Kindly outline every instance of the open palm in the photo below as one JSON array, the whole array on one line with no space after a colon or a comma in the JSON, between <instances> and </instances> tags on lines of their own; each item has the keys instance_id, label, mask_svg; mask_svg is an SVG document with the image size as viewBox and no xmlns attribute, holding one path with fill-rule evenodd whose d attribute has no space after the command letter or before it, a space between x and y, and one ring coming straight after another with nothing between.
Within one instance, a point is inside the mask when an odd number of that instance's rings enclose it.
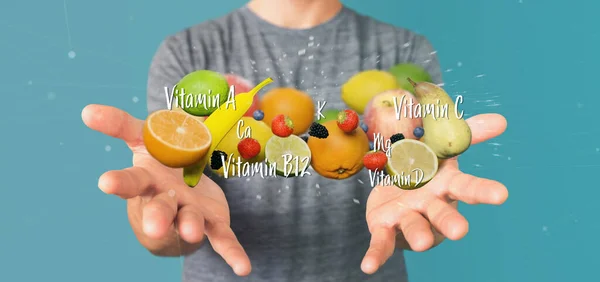
<instances>
[{"instance_id":1,"label":"open palm","mask_svg":"<svg viewBox=\"0 0 600 282\"><path fill-rule=\"evenodd\" d=\"M453 158L442 162L436 176L424 186L415 190L401 190L394 186L378 186L373 189L367 201L366 216L369 229L372 235L370 247L365 256L361 267L365 273L374 273L393 253L396 247L418 251L424 251L431 248L444 237L453 240L458 240L464 237L468 231L468 222L456 209L458 201L470 204L489 204L498 205L504 203L508 196L508 192L504 185L496 181L476 177L459 171L457 159ZM472 145L495 137L503 133L506 128L506 120L501 115L493 114L485 114L472 117L468 121L472 131Z\"/></svg>"},{"instance_id":2,"label":"open palm","mask_svg":"<svg viewBox=\"0 0 600 282\"><path fill-rule=\"evenodd\" d=\"M208 177L203 177L195 189L190 189L183 181L182 170L169 168L159 163L147 152L142 139L143 121L134 118L125 112L113 107L97 105L89 105L83 110L82 117L85 124L92 129L125 141L133 153L133 167L107 172L100 177L99 186L104 193L115 195L127 200L128 215L133 230L141 244L151 251L161 255L178 256L194 250L202 241L206 235L214 250L222 256L238 275L248 275L251 269L249 258L239 243L230 227L229 208L225 197L220 187Z\"/></svg>"}]
</instances>

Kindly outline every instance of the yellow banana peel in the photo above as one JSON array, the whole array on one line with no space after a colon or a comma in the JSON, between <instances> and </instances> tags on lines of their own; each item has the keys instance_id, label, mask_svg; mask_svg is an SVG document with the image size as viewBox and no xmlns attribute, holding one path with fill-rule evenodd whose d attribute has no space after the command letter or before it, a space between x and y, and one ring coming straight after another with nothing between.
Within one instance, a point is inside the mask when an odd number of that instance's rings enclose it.
<instances>
[{"instance_id":1,"label":"yellow banana peel","mask_svg":"<svg viewBox=\"0 0 600 282\"><path fill-rule=\"evenodd\" d=\"M209 150L205 157L199 162L189 167L184 168L183 175L185 183L190 187L195 187L199 182L206 166L209 162L213 152L228 132L232 129L248 110L251 106L254 100L255 95L263 88L274 81L269 77L260 83L247 93L242 93L235 96L235 106L231 105L228 103L224 103L205 120L204 123L208 128L212 138L212 142Z\"/></svg>"}]
</instances>

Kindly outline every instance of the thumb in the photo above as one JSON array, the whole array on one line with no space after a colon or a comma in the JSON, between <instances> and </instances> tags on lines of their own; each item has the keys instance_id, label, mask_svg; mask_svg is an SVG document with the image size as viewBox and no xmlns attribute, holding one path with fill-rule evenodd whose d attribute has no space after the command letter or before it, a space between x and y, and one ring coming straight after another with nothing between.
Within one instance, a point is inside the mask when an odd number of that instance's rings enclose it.
<instances>
[{"instance_id":1,"label":"thumb","mask_svg":"<svg viewBox=\"0 0 600 282\"><path fill-rule=\"evenodd\" d=\"M103 105L92 104L85 107L82 112L82 121L90 128L112 137L121 139L131 146L139 144L142 140L142 130L144 122L141 120L135 118L124 111L117 108Z\"/></svg>"}]
</instances>

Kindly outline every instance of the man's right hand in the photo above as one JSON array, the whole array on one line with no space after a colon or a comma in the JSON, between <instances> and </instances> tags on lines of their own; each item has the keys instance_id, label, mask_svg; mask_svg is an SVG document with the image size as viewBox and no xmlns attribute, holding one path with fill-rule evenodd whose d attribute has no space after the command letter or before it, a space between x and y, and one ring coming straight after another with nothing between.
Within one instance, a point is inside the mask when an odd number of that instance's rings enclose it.
<instances>
[{"instance_id":1,"label":"man's right hand","mask_svg":"<svg viewBox=\"0 0 600 282\"><path fill-rule=\"evenodd\" d=\"M82 119L89 128L125 141L133 153L133 166L125 169L105 172L99 179L99 188L105 193L115 195L127 200L128 217L133 230L141 244L154 254L164 256L179 256L191 253L199 247L206 235L213 248L232 268L237 275L244 276L250 274L251 268L249 259L230 227L230 218L228 205L223 192L217 184L207 177L202 177L200 182L193 190L184 183L181 169L168 168L157 161L147 152L142 139L142 130L144 122L135 118L123 111L113 107L98 105L89 105L82 111Z\"/></svg>"}]
</instances>

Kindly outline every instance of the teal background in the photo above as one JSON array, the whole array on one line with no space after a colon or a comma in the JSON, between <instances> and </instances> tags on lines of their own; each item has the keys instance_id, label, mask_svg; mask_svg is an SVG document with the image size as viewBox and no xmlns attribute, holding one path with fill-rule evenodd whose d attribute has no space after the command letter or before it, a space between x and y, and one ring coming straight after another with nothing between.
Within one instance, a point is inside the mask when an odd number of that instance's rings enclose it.
<instances>
[{"instance_id":1,"label":"teal background","mask_svg":"<svg viewBox=\"0 0 600 282\"><path fill-rule=\"evenodd\" d=\"M465 109L471 113L498 112L507 116L509 127L504 136L472 148L460 161L464 171L504 182L512 195L503 207L477 206L460 208L470 221L470 233L463 241L446 243L430 252L406 254L411 280L419 282L440 281L480 282L519 281L594 281L597 277L599 243L597 175L600 165L597 71L600 47L597 14L600 4L589 0L556 1L406 0L347 0L347 5L364 13L394 24L410 28L427 36L438 50L448 91L466 96ZM98 103L117 106L140 118L146 116L145 87L150 60L162 38L188 26L225 14L246 1L137 0L67 1L55 0L5 0L0 9L0 90L3 100L0 122L2 131L0 173L2 180L0 200L0 281L180 281L181 260L152 257L138 244L128 225L124 200L104 195L97 187L97 179L106 170L123 168L130 165L131 154L123 143L87 129L81 121L80 112L87 103Z\"/></svg>"}]
</instances>

